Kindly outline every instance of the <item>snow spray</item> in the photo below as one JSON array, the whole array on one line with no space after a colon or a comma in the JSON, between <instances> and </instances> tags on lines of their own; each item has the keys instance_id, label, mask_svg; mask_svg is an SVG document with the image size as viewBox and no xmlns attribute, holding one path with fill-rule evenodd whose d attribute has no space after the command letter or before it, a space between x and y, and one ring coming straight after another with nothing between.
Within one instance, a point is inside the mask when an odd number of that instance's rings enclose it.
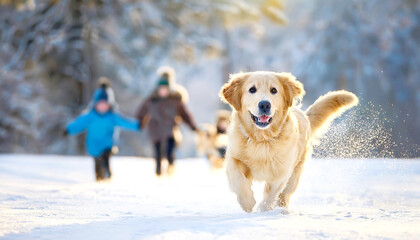
<instances>
[{"instance_id":1,"label":"snow spray","mask_svg":"<svg viewBox=\"0 0 420 240\"><path fill-rule=\"evenodd\" d=\"M399 134L394 134L390 124L399 119L398 115L394 120L387 117L385 112L381 106L376 106L369 102L367 104L358 106L348 111L338 118L333 121L329 129L320 139L318 144L314 148L314 158L388 158L401 157L405 158L410 156L409 149L417 152L420 146L408 143L408 140L399 139ZM406 121L402 120L402 124Z\"/></svg>"}]
</instances>

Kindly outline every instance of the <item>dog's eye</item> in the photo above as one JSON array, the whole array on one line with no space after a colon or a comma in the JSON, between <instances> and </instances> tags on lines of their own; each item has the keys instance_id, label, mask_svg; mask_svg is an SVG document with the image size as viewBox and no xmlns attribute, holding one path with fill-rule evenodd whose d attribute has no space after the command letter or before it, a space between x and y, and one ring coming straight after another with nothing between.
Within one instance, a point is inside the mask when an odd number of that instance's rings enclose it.
<instances>
[{"instance_id":1,"label":"dog's eye","mask_svg":"<svg viewBox=\"0 0 420 240\"><path fill-rule=\"evenodd\" d=\"M254 87L256 86L254 86L250 88L249 91L252 95L254 93L258 90Z\"/></svg>"},{"instance_id":2,"label":"dog's eye","mask_svg":"<svg viewBox=\"0 0 420 240\"><path fill-rule=\"evenodd\" d=\"M271 88L270 92L273 94L276 94L277 93L277 89L275 88Z\"/></svg>"}]
</instances>

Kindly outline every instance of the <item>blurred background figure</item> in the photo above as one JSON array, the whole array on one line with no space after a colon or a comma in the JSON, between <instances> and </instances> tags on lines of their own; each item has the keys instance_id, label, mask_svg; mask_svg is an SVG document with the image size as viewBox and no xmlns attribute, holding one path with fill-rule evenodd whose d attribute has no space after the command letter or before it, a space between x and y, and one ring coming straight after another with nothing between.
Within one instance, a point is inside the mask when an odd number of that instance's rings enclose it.
<instances>
[{"instance_id":1,"label":"blurred background figure","mask_svg":"<svg viewBox=\"0 0 420 240\"><path fill-rule=\"evenodd\" d=\"M221 110L217 112L216 123L215 125L209 124L204 124L202 128L198 131L197 142L197 149L199 153L204 153L213 168L222 168L224 164L224 159L226 151L226 147L228 143L227 129L229 125L231 112L226 110Z\"/></svg>"},{"instance_id":2,"label":"blurred background figure","mask_svg":"<svg viewBox=\"0 0 420 240\"><path fill-rule=\"evenodd\" d=\"M108 97L108 102L113 111L118 111L118 105L115 98L115 94L111 86L111 82L108 78L104 77L100 77L98 80L97 84L98 88L95 90L94 95L95 96L105 89L106 93ZM113 137L113 141L112 154L117 154L119 150L118 145L119 138L120 134L120 129L119 127L115 127ZM88 107L85 111L91 109L94 104L92 100Z\"/></svg>"},{"instance_id":3,"label":"blurred background figure","mask_svg":"<svg viewBox=\"0 0 420 240\"><path fill-rule=\"evenodd\" d=\"M153 143L154 147L156 163L156 175L160 176L162 173L162 156L164 153L168 161L168 174L172 173L174 169L174 152L177 141L176 139L180 140L177 128L181 120L188 124L193 131L197 130L195 124L191 115L184 105L186 91L175 83L175 71L169 67L165 67L158 70L158 81L157 86L148 99L140 106L137 117L143 130L149 124L149 135Z\"/></svg>"},{"instance_id":4,"label":"blurred background figure","mask_svg":"<svg viewBox=\"0 0 420 240\"><path fill-rule=\"evenodd\" d=\"M111 173L109 161L112 153L112 148L114 145L114 131L115 127L120 127L131 130L139 130L139 124L137 120L127 118L114 111L110 102L112 95L110 98L106 83L102 84L99 89L95 91L91 109L78 117L72 122L68 124L65 131L65 135L69 134L71 135L80 133L87 130L86 145L89 154L94 157L95 167L95 172L96 180L100 181L111 177Z\"/></svg>"},{"instance_id":5,"label":"blurred background figure","mask_svg":"<svg viewBox=\"0 0 420 240\"><path fill-rule=\"evenodd\" d=\"M226 110L219 110L217 114L216 125L217 131L216 144L216 148L217 148L219 152L221 157L224 158L225 156L226 151L226 147L228 142L227 130L229 126L230 122L231 112Z\"/></svg>"}]
</instances>

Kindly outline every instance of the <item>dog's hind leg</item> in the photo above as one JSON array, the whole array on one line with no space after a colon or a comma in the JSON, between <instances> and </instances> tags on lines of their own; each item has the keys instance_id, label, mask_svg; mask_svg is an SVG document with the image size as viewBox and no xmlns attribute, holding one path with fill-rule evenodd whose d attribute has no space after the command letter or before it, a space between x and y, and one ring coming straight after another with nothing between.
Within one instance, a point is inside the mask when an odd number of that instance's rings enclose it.
<instances>
[{"instance_id":1,"label":"dog's hind leg","mask_svg":"<svg viewBox=\"0 0 420 240\"><path fill-rule=\"evenodd\" d=\"M283 207L288 207L290 198L292 194L296 191L300 178L303 168L304 161L300 161L297 165L294 170L286 185L285 189L281 192L277 201L278 206Z\"/></svg>"},{"instance_id":2,"label":"dog's hind leg","mask_svg":"<svg viewBox=\"0 0 420 240\"><path fill-rule=\"evenodd\" d=\"M253 192L251 188L252 184L252 177L248 167L244 165L241 161L236 159L232 158L227 160L227 175L230 187L233 192L236 193L238 202L244 211L248 212L252 212L252 210L255 205L256 201L255 201Z\"/></svg>"}]
</instances>

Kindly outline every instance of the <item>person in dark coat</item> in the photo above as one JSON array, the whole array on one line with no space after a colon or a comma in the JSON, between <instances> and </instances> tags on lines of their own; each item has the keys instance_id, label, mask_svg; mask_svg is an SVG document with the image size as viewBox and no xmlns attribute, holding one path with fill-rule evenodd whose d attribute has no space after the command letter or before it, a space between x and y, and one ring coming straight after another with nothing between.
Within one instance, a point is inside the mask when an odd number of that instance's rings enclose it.
<instances>
[{"instance_id":1,"label":"person in dark coat","mask_svg":"<svg viewBox=\"0 0 420 240\"><path fill-rule=\"evenodd\" d=\"M118 113L113 110L109 101L110 100L105 86L104 86L95 91L92 104L92 108L78 117L73 121L67 125L65 135L72 135L80 133L87 130L86 144L89 155L93 156L95 161L95 170L96 180L99 181L111 177L111 173L109 165L109 159L111 155L111 151L114 144L114 131L115 127L119 127L135 131L139 130L139 122L135 119L128 118Z\"/></svg>"},{"instance_id":2,"label":"person in dark coat","mask_svg":"<svg viewBox=\"0 0 420 240\"><path fill-rule=\"evenodd\" d=\"M156 162L156 173L159 177L161 174L161 167L162 151L166 156L169 164L168 169L168 173L173 172L174 162L174 153L176 142L174 132L177 128L178 124L178 119L182 119L185 123L189 125L192 130L196 132L196 126L190 114L186 108L182 100L182 96L180 92L175 90L175 87L170 85L174 83L170 80L171 74L164 71L160 76L157 87L148 99L140 106L137 117L143 130L148 124L149 130L149 134L154 146Z\"/></svg>"}]
</instances>

